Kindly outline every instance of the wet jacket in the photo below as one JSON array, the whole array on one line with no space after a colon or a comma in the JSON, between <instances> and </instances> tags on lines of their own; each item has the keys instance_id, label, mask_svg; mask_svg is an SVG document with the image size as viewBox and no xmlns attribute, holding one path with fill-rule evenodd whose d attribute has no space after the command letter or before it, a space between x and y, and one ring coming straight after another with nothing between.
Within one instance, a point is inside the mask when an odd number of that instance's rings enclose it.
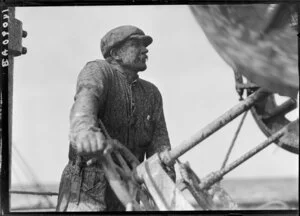
<instances>
[{"instance_id":1,"label":"wet jacket","mask_svg":"<svg viewBox=\"0 0 300 216\"><path fill-rule=\"evenodd\" d=\"M164 116L161 94L155 85L138 77L134 81L130 83L125 75L115 65L102 60L98 60L87 63L79 74L76 91L75 101L71 110L70 119L70 143L69 158L72 163L64 171L62 178L61 184L69 185L63 180L75 181L67 174L71 175L72 169L78 156L73 146L76 141L78 132L82 130L93 130L98 127L98 119L101 119L111 137L118 140L123 144L141 161L155 153L170 148L170 144ZM98 184L98 187L103 182L101 191L107 188L100 166L93 168L85 168L83 171L83 181L81 187L84 190L93 191L93 186ZM102 204L101 209L97 208L95 210L103 210L105 206L109 207L114 206L106 204L114 201L116 197L112 197L110 193L106 195L103 191L94 192L92 196ZM85 175L94 176L93 183L85 182L92 177L85 177ZM92 174L94 171L98 172L98 177ZM101 196L105 196L105 204ZM174 169L171 174L175 175ZM88 160L88 156L83 159ZM87 183L91 186L86 187Z\"/></svg>"},{"instance_id":2,"label":"wet jacket","mask_svg":"<svg viewBox=\"0 0 300 216\"><path fill-rule=\"evenodd\" d=\"M142 79L138 78L131 83L128 82L126 76L116 69L117 68L103 60L88 62L79 75L77 85L77 90L74 104L71 111L70 120L71 125L70 136L71 144L75 142L77 133L81 130L88 130L98 126L97 122L100 117L111 137L118 140L132 151L135 156L141 161L144 157L144 153L148 156L156 152L170 147L170 144L163 111L161 94L155 85Z\"/></svg>"}]
</instances>

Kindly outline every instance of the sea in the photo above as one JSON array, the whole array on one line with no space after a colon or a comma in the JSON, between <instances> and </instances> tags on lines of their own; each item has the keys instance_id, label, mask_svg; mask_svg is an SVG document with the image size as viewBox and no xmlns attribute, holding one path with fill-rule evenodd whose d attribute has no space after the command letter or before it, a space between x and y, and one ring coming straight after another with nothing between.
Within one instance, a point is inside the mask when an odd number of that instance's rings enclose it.
<instances>
[{"instance_id":1,"label":"sea","mask_svg":"<svg viewBox=\"0 0 300 216\"><path fill-rule=\"evenodd\" d=\"M220 185L237 205L237 210L275 210L279 209L290 210L298 210L299 202L299 187L298 178L254 178L248 179L225 179L220 182ZM11 191L15 191L10 194L10 210L13 212L34 212L38 211L43 212L48 212L55 211L55 207L57 202L57 195L47 194L49 195L31 195L14 193L17 191L28 191L35 192L54 193L58 193L58 183L56 184L47 184L42 186L24 185L11 185ZM197 207L196 203L190 203L193 204L197 210Z\"/></svg>"}]
</instances>

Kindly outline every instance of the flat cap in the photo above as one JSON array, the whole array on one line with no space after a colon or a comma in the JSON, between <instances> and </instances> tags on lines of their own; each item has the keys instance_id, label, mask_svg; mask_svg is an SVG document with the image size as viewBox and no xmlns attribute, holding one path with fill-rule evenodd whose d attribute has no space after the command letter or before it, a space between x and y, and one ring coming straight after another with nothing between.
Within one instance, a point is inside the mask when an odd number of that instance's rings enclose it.
<instances>
[{"instance_id":1,"label":"flat cap","mask_svg":"<svg viewBox=\"0 0 300 216\"><path fill-rule=\"evenodd\" d=\"M129 25L125 25L113 29L106 34L101 40L101 51L104 57L104 58L108 57L111 49L116 46L120 44L126 40L130 38L136 38L141 40L144 42L145 46L147 46L151 44L153 40L151 36L145 35L145 34L142 30L134 26Z\"/></svg>"}]
</instances>

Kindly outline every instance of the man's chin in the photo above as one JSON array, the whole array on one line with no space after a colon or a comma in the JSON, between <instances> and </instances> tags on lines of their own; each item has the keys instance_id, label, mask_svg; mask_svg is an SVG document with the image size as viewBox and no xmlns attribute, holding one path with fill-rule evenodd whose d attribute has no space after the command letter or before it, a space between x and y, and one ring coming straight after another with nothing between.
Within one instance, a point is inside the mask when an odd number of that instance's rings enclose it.
<instances>
[{"instance_id":1,"label":"man's chin","mask_svg":"<svg viewBox=\"0 0 300 216\"><path fill-rule=\"evenodd\" d=\"M141 72L146 70L147 69L147 65L145 64L141 64L137 65L123 65L123 67L125 67L136 72Z\"/></svg>"},{"instance_id":2,"label":"man's chin","mask_svg":"<svg viewBox=\"0 0 300 216\"><path fill-rule=\"evenodd\" d=\"M137 66L133 68L131 68L137 72L141 72L146 70L147 69L147 65L146 64L142 66Z\"/></svg>"},{"instance_id":3,"label":"man's chin","mask_svg":"<svg viewBox=\"0 0 300 216\"><path fill-rule=\"evenodd\" d=\"M142 67L141 68L140 70L141 72L146 70L147 69L147 65L146 65Z\"/></svg>"}]
</instances>

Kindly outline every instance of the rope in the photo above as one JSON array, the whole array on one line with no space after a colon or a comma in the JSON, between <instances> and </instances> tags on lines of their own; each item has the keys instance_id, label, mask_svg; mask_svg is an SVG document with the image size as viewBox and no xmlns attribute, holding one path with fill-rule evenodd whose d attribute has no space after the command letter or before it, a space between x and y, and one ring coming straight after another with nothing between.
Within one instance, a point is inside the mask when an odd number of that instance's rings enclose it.
<instances>
[{"instance_id":1,"label":"rope","mask_svg":"<svg viewBox=\"0 0 300 216\"><path fill-rule=\"evenodd\" d=\"M112 139L107 130L106 129L106 128L100 118L98 121L100 128L102 131L104 135L107 139Z\"/></svg>"},{"instance_id":2,"label":"rope","mask_svg":"<svg viewBox=\"0 0 300 216\"><path fill-rule=\"evenodd\" d=\"M41 185L38 181L36 176L32 170L32 169L23 157L21 153L19 151L15 145L12 145L12 150L18 154L16 155L19 160L21 160L21 166L25 167L25 169L23 171L26 176L27 174L27 178L29 178L39 190L44 190L44 186ZM52 201L46 196L44 196L44 200L50 205L53 205Z\"/></svg>"},{"instance_id":3,"label":"rope","mask_svg":"<svg viewBox=\"0 0 300 216\"><path fill-rule=\"evenodd\" d=\"M225 167L231 153L237 138L237 136L238 136L242 126L244 122L246 116L248 112L248 110L247 110L242 117L242 118L234 135L233 139L229 148L226 155L221 168L222 170Z\"/></svg>"},{"instance_id":4,"label":"rope","mask_svg":"<svg viewBox=\"0 0 300 216\"><path fill-rule=\"evenodd\" d=\"M15 166L11 166L12 172L12 173L17 181L17 182L21 182L20 179L20 178L17 171L16 172L16 167ZM27 204L30 205L32 205L32 200L28 199L25 200L27 200ZM21 186L20 184L21 190L25 190L25 188L22 184ZM27 196L26 196L27 198L29 197Z\"/></svg>"}]
</instances>

